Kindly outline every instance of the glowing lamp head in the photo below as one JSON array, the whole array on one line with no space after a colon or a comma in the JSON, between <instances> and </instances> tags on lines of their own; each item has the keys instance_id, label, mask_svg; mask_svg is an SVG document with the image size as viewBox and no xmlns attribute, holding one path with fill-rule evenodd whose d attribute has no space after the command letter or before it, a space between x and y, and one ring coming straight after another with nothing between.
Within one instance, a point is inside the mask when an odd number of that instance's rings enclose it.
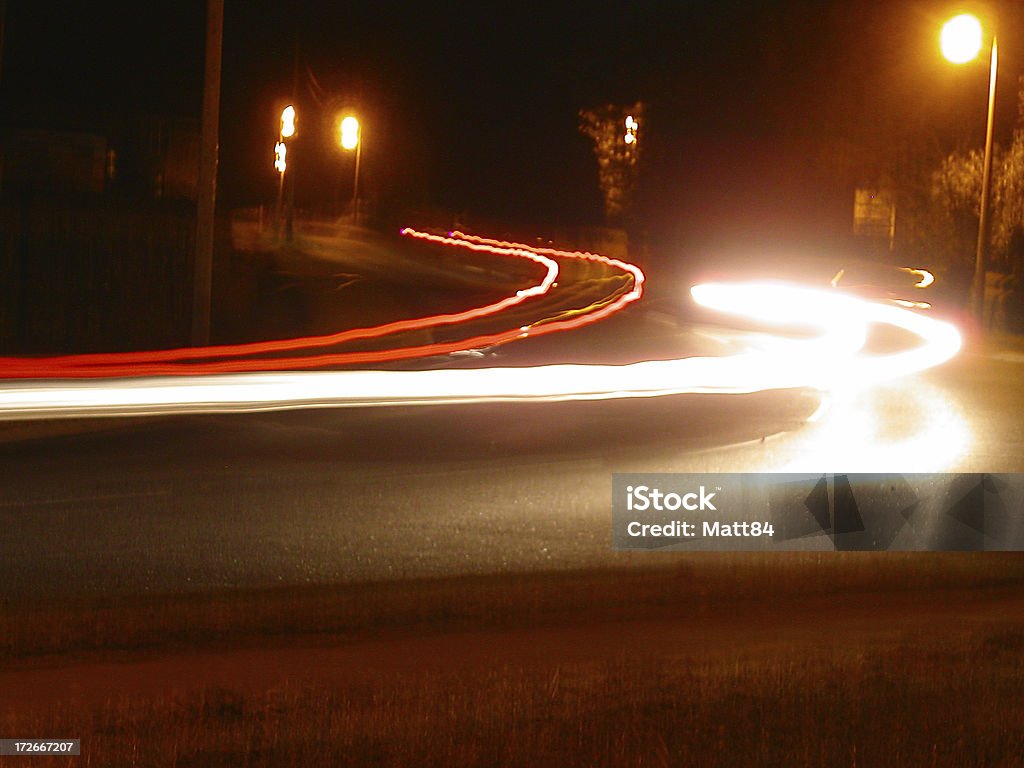
<instances>
[{"instance_id":1,"label":"glowing lamp head","mask_svg":"<svg viewBox=\"0 0 1024 768\"><path fill-rule=\"evenodd\" d=\"M951 19L943 26L940 37L941 49L945 58L952 63L957 64L966 63L976 58L982 47L982 39L983 35L981 23L976 17L970 14L961 14Z\"/></svg>"},{"instance_id":2,"label":"glowing lamp head","mask_svg":"<svg viewBox=\"0 0 1024 768\"><path fill-rule=\"evenodd\" d=\"M296 135L296 112L294 106L289 105L282 111L281 118L281 127L280 134L282 138L290 138Z\"/></svg>"},{"instance_id":3,"label":"glowing lamp head","mask_svg":"<svg viewBox=\"0 0 1024 768\"><path fill-rule=\"evenodd\" d=\"M353 150L358 146L360 139L360 128L358 119L353 116L347 116L340 122L340 142L343 149L348 150Z\"/></svg>"},{"instance_id":4,"label":"glowing lamp head","mask_svg":"<svg viewBox=\"0 0 1024 768\"><path fill-rule=\"evenodd\" d=\"M275 161L274 166L277 171L282 174L285 172L287 165L286 160L287 148L284 142L278 142L275 146Z\"/></svg>"},{"instance_id":5,"label":"glowing lamp head","mask_svg":"<svg viewBox=\"0 0 1024 768\"><path fill-rule=\"evenodd\" d=\"M630 145L635 145L637 141L637 132L639 125L632 115L626 117L625 122L625 133L623 139L625 144Z\"/></svg>"}]
</instances>

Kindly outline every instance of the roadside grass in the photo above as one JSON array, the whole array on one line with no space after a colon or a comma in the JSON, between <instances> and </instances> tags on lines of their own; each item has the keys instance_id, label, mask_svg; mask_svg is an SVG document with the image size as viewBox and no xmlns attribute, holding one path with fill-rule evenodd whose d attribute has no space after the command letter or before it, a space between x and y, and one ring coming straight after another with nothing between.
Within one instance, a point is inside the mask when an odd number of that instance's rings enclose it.
<instances>
[{"instance_id":1,"label":"roadside grass","mask_svg":"<svg viewBox=\"0 0 1024 768\"><path fill-rule=\"evenodd\" d=\"M1024 620L1009 627L906 635L890 645L864 641L822 645L811 628L792 646L767 653L647 656L531 667L501 667L481 672L387 676L344 687L285 687L253 694L223 689L206 689L169 700L123 699L86 712L67 707L41 715L9 716L0 722L3 733L75 735L82 738L82 758L34 759L32 765L217 767L222 766L678 766L1017 766L1024 755L1024 702L1019 695L1024 683Z\"/></svg>"},{"instance_id":2,"label":"roadside grass","mask_svg":"<svg viewBox=\"0 0 1024 768\"><path fill-rule=\"evenodd\" d=\"M945 599L970 600L971 594L1014 594L1024 582L1024 557L1009 553L732 554L668 557L652 568L650 557L617 571L535 574L178 596L98 596L64 604L23 602L0 605L0 672L139 657L153 661L214 649L306 647L310 664L323 657L315 649L395 635L451 638L463 631L501 643L501 631L560 626L600 642L604 623L656 619L679 627L695 641L681 646L662 638L639 649L617 644L615 652L576 653L556 644L532 656L457 656L443 664L411 663L298 678L253 675L243 686L186 679L172 692L141 689L87 704L55 697L46 705L0 707L0 735L82 739L82 757L32 759L39 766L440 766L969 766L1018 766L1024 758L1024 616L990 613L962 622L956 609L937 612L949 625L931 619L927 607ZM805 605L835 604L834 615L845 615L845 594L858 606L888 605L889 618L861 631L829 632ZM903 623L899 606L916 606L919 593L924 612ZM869 613L850 613L845 626L855 630ZM705 636L725 616L734 629ZM21 765L21 758L0 758L0 766Z\"/></svg>"},{"instance_id":3,"label":"roadside grass","mask_svg":"<svg viewBox=\"0 0 1024 768\"><path fill-rule=\"evenodd\" d=\"M576 622L582 616L606 621L671 615L675 609L691 617L731 603L763 603L792 597L878 591L889 593L925 589L1024 585L1024 556L1015 553L703 553L699 555L667 555L652 566L651 555L623 559L628 564L619 570L476 576L427 580L169 595L92 595L63 600L0 600L0 663L52 655L85 655L127 651L234 646L296 636L361 634L383 630L475 629Z\"/></svg>"}]
</instances>

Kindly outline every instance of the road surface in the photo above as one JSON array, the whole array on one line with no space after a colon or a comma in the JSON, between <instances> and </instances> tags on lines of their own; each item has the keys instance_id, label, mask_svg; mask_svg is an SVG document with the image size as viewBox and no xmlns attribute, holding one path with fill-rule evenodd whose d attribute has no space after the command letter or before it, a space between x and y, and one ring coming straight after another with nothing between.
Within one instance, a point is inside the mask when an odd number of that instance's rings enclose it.
<instances>
[{"instance_id":1,"label":"road surface","mask_svg":"<svg viewBox=\"0 0 1024 768\"><path fill-rule=\"evenodd\" d=\"M850 400L825 403L808 389L743 395L686 395L604 402L497 404L341 411L321 410L242 415L190 416L94 423L80 433L30 439L13 430L0 448L4 476L0 513L0 598L14 600L74 593L136 593L369 581L463 574L604 567L662 555L613 552L609 542L611 476L613 472L836 471L1024 471L1024 356L1012 346L991 345L968 351L944 367L864 391ZM578 342L632 333L651 346L679 344L679 330L634 317L608 329L584 331ZM521 354L543 357L565 342L552 339L550 349L540 345Z\"/></svg>"}]
</instances>

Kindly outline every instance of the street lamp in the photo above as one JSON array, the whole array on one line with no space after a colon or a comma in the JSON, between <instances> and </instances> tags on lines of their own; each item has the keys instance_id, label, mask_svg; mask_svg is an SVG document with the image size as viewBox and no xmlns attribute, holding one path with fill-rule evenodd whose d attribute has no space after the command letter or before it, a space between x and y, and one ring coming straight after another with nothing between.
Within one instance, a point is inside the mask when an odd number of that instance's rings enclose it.
<instances>
[{"instance_id":1,"label":"street lamp","mask_svg":"<svg viewBox=\"0 0 1024 768\"><path fill-rule=\"evenodd\" d=\"M278 142L275 146L275 157L274 168L283 176L287 167L286 154L287 156L287 145L283 142Z\"/></svg>"},{"instance_id":2,"label":"street lamp","mask_svg":"<svg viewBox=\"0 0 1024 768\"><path fill-rule=\"evenodd\" d=\"M276 211L276 218L279 223L282 219L284 202L285 175L287 167L287 139L295 138L297 131L296 125L297 121L296 111L294 105L288 105L282 111L280 119L279 141L275 144L275 168L279 173L279 180ZM289 240L291 236L292 220L291 198L289 204L286 229Z\"/></svg>"},{"instance_id":3,"label":"street lamp","mask_svg":"<svg viewBox=\"0 0 1024 768\"><path fill-rule=\"evenodd\" d=\"M635 147L637 140L637 133L639 125L637 120L631 115L628 115L625 120L625 133L623 137L624 143L629 147Z\"/></svg>"},{"instance_id":4,"label":"street lamp","mask_svg":"<svg viewBox=\"0 0 1024 768\"><path fill-rule=\"evenodd\" d=\"M358 196L361 150L361 128L358 119L351 115L343 117L340 123L340 142L342 149L349 151L356 150L352 208L352 216L353 224L358 224Z\"/></svg>"},{"instance_id":5,"label":"street lamp","mask_svg":"<svg viewBox=\"0 0 1024 768\"><path fill-rule=\"evenodd\" d=\"M282 139L294 137L296 132L296 112L294 106L289 105L284 108L281 117L281 126L280 135Z\"/></svg>"},{"instance_id":6,"label":"street lamp","mask_svg":"<svg viewBox=\"0 0 1024 768\"><path fill-rule=\"evenodd\" d=\"M984 327L984 315L986 268L986 254L989 236L989 208L991 192L991 176L994 112L998 64L997 39L993 33L991 43L990 76L982 184L975 265L972 289L972 308L980 329ZM980 20L969 14L961 14L951 19L944 25L940 37L940 44L944 56L953 64L963 64L975 59L983 47L983 32Z\"/></svg>"}]
</instances>

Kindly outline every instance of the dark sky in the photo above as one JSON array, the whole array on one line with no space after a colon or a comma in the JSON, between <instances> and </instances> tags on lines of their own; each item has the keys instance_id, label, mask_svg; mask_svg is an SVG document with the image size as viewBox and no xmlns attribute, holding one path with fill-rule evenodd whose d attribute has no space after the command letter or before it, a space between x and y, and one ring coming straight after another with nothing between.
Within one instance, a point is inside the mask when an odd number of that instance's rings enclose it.
<instances>
[{"instance_id":1,"label":"dark sky","mask_svg":"<svg viewBox=\"0 0 1024 768\"><path fill-rule=\"evenodd\" d=\"M981 142L987 72L981 64L957 69L942 62L936 49L939 23L958 7L942 2L837 1L704 2L592 4L399 3L226 1L224 36L220 196L225 206L270 201L274 195L273 151L279 106L294 97L300 110L301 142L294 160L315 166L319 180L310 179L306 195L327 194L323 179L335 172L343 179L348 160L330 144L331 115L349 105L365 116L365 183L383 193L510 221L594 223L600 220L600 202L591 147L576 127L580 107L644 100L649 113L642 132L646 198L653 223L682 230L727 209L726 221L814 221L816 206L841 212L821 226L839 226L852 175L876 177L896 147L914 143L930 151ZM205 3L61 3L8 0L0 100L3 125L47 124L87 131L138 111L199 117ZM1012 128L1020 42L1003 34L999 127L1005 141ZM1003 30L1024 29L1019 3L1005 1L982 8Z\"/></svg>"}]
</instances>

